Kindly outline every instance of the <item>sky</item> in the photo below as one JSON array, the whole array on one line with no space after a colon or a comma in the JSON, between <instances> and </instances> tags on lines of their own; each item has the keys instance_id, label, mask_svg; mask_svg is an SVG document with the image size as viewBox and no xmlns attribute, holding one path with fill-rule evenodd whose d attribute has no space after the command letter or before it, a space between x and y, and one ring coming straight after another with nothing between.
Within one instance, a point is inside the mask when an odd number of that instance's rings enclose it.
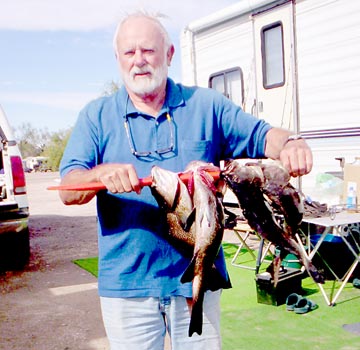
<instances>
[{"instance_id":1,"label":"sky","mask_svg":"<svg viewBox=\"0 0 360 350\"><path fill-rule=\"evenodd\" d=\"M182 30L192 21L203 17L240 1L236 0L182 0L178 1L162 0L141 1L133 0L0 0L0 103L12 126L16 131L27 122L34 128L54 132L67 129L74 125L80 110L91 100L102 95L111 81L121 83L112 46L113 33L119 20L127 13L142 9L152 13L160 12L166 16L162 21L169 32L175 46L175 57L168 73L176 82L181 82L181 65L180 38Z\"/></svg>"}]
</instances>

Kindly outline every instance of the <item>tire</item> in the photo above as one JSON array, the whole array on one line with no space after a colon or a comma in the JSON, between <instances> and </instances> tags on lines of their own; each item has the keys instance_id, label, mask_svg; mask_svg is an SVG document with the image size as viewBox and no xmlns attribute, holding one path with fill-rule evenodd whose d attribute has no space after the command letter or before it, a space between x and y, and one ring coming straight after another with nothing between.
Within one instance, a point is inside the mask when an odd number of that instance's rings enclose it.
<instances>
[{"instance_id":1,"label":"tire","mask_svg":"<svg viewBox=\"0 0 360 350\"><path fill-rule=\"evenodd\" d=\"M29 261L30 253L30 248L29 229L27 228L19 232L9 232L0 234L0 271L19 270L23 269Z\"/></svg>"}]
</instances>

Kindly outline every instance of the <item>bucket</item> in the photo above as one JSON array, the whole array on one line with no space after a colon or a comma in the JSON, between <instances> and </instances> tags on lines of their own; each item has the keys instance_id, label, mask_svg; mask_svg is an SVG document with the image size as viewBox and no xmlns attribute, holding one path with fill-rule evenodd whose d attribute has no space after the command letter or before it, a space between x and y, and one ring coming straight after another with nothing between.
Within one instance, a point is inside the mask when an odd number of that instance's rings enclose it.
<instances>
[{"instance_id":1,"label":"bucket","mask_svg":"<svg viewBox=\"0 0 360 350\"><path fill-rule=\"evenodd\" d=\"M343 241L341 237L333 235L334 234L326 234L325 239L324 237L324 242L334 243L336 244L343 243ZM310 236L310 240L313 246L319 241L322 235L320 234L315 234Z\"/></svg>"},{"instance_id":2,"label":"bucket","mask_svg":"<svg viewBox=\"0 0 360 350\"><path fill-rule=\"evenodd\" d=\"M287 254L283 260L282 261L281 265L284 267L292 268L297 269L301 269L302 265L297 257L293 254ZM279 248L276 248L275 250L275 254L277 257L280 253L280 252Z\"/></svg>"}]
</instances>

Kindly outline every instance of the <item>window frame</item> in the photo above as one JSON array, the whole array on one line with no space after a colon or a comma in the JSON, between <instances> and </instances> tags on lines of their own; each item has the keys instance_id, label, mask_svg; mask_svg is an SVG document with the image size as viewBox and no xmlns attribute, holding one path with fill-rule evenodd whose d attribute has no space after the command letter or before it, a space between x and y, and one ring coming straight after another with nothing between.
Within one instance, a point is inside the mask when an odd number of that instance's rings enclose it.
<instances>
[{"instance_id":1,"label":"window frame","mask_svg":"<svg viewBox=\"0 0 360 350\"><path fill-rule=\"evenodd\" d=\"M278 21L265 26L261 30L261 46L262 68L262 76L263 88L267 90L275 88L284 86L286 81L285 63L284 42L284 36L283 23L280 21ZM265 50L265 32L272 29L280 26L281 34L281 47L282 63L281 65L283 77L282 81L271 84L268 84L266 79L267 75L267 58Z\"/></svg>"},{"instance_id":2,"label":"window frame","mask_svg":"<svg viewBox=\"0 0 360 350\"><path fill-rule=\"evenodd\" d=\"M235 72L239 72L240 76L241 99L241 106L243 106L245 100L244 91L244 83L243 72L241 68L242 67L236 66L231 68L230 68L213 73L209 76L208 83L208 87L214 89L212 85L212 81L213 79L218 77L223 76L224 90L224 96L234 102L232 98L231 100L229 94L228 89L227 78L227 74ZM218 90L215 89L217 92Z\"/></svg>"}]
</instances>

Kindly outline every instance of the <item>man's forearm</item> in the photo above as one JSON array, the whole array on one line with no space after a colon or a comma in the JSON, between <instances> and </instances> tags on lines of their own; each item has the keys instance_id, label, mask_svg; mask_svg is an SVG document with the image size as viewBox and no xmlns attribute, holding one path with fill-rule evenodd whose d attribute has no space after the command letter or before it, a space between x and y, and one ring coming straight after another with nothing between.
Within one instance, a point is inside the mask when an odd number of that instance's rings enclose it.
<instances>
[{"instance_id":1,"label":"man's forearm","mask_svg":"<svg viewBox=\"0 0 360 350\"><path fill-rule=\"evenodd\" d=\"M61 185L66 185L82 183L94 182L99 181L97 177L95 169L89 170L76 169L71 171L63 177L62 182L61 180ZM60 197L64 204L68 205L79 204L86 204L96 195L97 191L59 191Z\"/></svg>"}]
</instances>

